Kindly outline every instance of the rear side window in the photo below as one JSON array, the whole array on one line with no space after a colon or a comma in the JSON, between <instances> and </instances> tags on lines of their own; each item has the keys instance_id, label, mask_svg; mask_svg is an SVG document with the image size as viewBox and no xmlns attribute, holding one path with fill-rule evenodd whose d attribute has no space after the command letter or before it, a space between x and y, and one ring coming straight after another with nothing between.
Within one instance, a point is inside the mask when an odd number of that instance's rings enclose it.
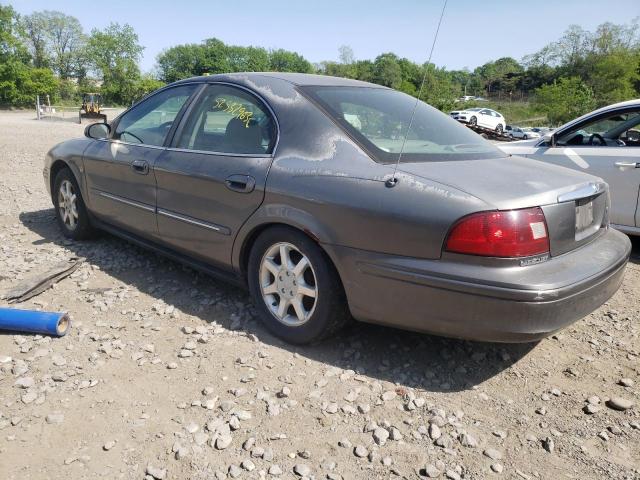
<instances>
[{"instance_id":1,"label":"rear side window","mask_svg":"<svg viewBox=\"0 0 640 480\"><path fill-rule=\"evenodd\" d=\"M119 140L131 143L137 143L155 146L162 146L167 135L176 117L184 104L198 86L194 84L166 89L144 100L123 115L117 125L113 138Z\"/></svg>"},{"instance_id":2,"label":"rear side window","mask_svg":"<svg viewBox=\"0 0 640 480\"><path fill-rule=\"evenodd\" d=\"M212 84L201 94L176 143L176 147L184 149L233 154L268 154L272 152L276 137L275 121L269 111L260 100L245 90L227 85Z\"/></svg>"},{"instance_id":3,"label":"rear side window","mask_svg":"<svg viewBox=\"0 0 640 480\"><path fill-rule=\"evenodd\" d=\"M418 102L412 126L407 136L408 127L415 104L415 98L391 89L360 87L328 87L312 86L299 89L312 99L346 131L368 151L377 162L390 163L396 162L404 142L402 162L465 160L496 158L502 158L507 155L472 131L446 115L423 102Z\"/></svg>"}]
</instances>

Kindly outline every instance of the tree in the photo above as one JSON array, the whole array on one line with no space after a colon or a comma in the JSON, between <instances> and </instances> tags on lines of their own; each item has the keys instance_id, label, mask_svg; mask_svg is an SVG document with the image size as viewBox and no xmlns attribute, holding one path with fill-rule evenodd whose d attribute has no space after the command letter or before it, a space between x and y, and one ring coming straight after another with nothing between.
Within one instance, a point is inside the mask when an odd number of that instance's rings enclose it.
<instances>
[{"instance_id":1,"label":"tree","mask_svg":"<svg viewBox=\"0 0 640 480\"><path fill-rule=\"evenodd\" d=\"M50 11L45 11L42 14L46 23L46 34L51 52L51 66L61 79L67 79L76 76L77 71L86 40L82 27L78 19L60 12Z\"/></svg>"},{"instance_id":2,"label":"tree","mask_svg":"<svg viewBox=\"0 0 640 480\"><path fill-rule=\"evenodd\" d=\"M303 57L297 53L281 49L270 51L270 70L281 72L288 72L309 73L313 71L312 65Z\"/></svg>"},{"instance_id":3,"label":"tree","mask_svg":"<svg viewBox=\"0 0 640 480\"><path fill-rule=\"evenodd\" d=\"M135 84L133 101L138 101L148 94L164 86L165 83L161 81L156 79L149 75L143 75Z\"/></svg>"},{"instance_id":4,"label":"tree","mask_svg":"<svg viewBox=\"0 0 640 480\"><path fill-rule=\"evenodd\" d=\"M21 23L24 39L29 47L33 60L33 64L35 68L51 67L61 79L77 78L82 69L82 56L86 39L81 25L77 18L55 11L45 11L41 12L35 12L22 18Z\"/></svg>"},{"instance_id":5,"label":"tree","mask_svg":"<svg viewBox=\"0 0 640 480\"><path fill-rule=\"evenodd\" d=\"M353 50L350 46L346 45L339 46L339 61L343 64L350 65L355 62L355 58Z\"/></svg>"},{"instance_id":6,"label":"tree","mask_svg":"<svg viewBox=\"0 0 640 480\"><path fill-rule=\"evenodd\" d=\"M5 62L14 60L26 63L30 60L30 55L20 40L22 32L18 16L14 9L10 6L6 6L0 5L0 61Z\"/></svg>"},{"instance_id":7,"label":"tree","mask_svg":"<svg viewBox=\"0 0 640 480\"><path fill-rule=\"evenodd\" d=\"M202 45L192 44L186 44L169 48L158 55L157 61L159 76L164 82L172 82L192 76L198 76L207 73L206 51Z\"/></svg>"},{"instance_id":8,"label":"tree","mask_svg":"<svg viewBox=\"0 0 640 480\"><path fill-rule=\"evenodd\" d=\"M111 23L108 27L103 30L93 29L87 43L86 55L93 68L101 77L103 81L101 92L105 98L106 102L125 105L133 101L136 95L136 83L140 77L138 62L143 48L138 42L138 37L132 27L126 24Z\"/></svg>"},{"instance_id":9,"label":"tree","mask_svg":"<svg viewBox=\"0 0 640 480\"><path fill-rule=\"evenodd\" d=\"M535 102L541 111L545 112L550 122L555 125L563 123L586 113L593 109L595 105L595 101L592 90L578 77L572 77L570 78L562 78L552 84L542 86L535 91Z\"/></svg>"},{"instance_id":10,"label":"tree","mask_svg":"<svg viewBox=\"0 0 640 480\"><path fill-rule=\"evenodd\" d=\"M270 59L267 50L263 48L253 47L229 46L227 48L227 56L231 71L236 72L259 72L268 71L270 66Z\"/></svg>"},{"instance_id":11,"label":"tree","mask_svg":"<svg viewBox=\"0 0 640 480\"><path fill-rule=\"evenodd\" d=\"M397 56L392 53L384 53L375 59L373 67L373 81L378 84L397 89L401 84L403 80L402 75L402 70Z\"/></svg>"},{"instance_id":12,"label":"tree","mask_svg":"<svg viewBox=\"0 0 640 480\"><path fill-rule=\"evenodd\" d=\"M514 59L510 57L504 57L495 61L489 62L477 68L475 73L481 77L484 83L486 91L489 93L493 91L502 91L509 92L513 90L518 82L520 77L524 70L522 66Z\"/></svg>"},{"instance_id":13,"label":"tree","mask_svg":"<svg viewBox=\"0 0 640 480\"><path fill-rule=\"evenodd\" d=\"M34 67L39 68L44 68L50 66L50 53L48 49L46 30L47 26L43 13L36 12L32 14L25 16L21 19L21 23L24 37L26 42L29 47L33 62Z\"/></svg>"},{"instance_id":14,"label":"tree","mask_svg":"<svg viewBox=\"0 0 640 480\"><path fill-rule=\"evenodd\" d=\"M57 81L49 69L35 69L30 66L31 58L26 48L19 39L22 35L21 26L18 16L11 6L0 6L0 104L6 105L19 106L33 105L37 94L44 95L49 94L55 100L57 92Z\"/></svg>"}]
</instances>

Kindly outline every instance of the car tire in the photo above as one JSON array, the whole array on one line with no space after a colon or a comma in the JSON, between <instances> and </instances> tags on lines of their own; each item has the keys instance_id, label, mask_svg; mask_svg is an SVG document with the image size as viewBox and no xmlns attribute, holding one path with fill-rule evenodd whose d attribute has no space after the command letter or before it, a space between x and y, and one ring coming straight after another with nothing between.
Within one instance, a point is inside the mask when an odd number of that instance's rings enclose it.
<instances>
[{"instance_id":1,"label":"car tire","mask_svg":"<svg viewBox=\"0 0 640 480\"><path fill-rule=\"evenodd\" d=\"M503 133L503 126L500 124L499 123L496 127L496 132L498 135L502 135Z\"/></svg>"},{"instance_id":2,"label":"car tire","mask_svg":"<svg viewBox=\"0 0 640 480\"><path fill-rule=\"evenodd\" d=\"M75 240L82 240L92 237L95 231L91 225L88 213L78 184L73 174L69 168L64 168L57 173L54 180L53 195L52 194L57 221L65 237Z\"/></svg>"},{"instance_id":3,"label":"car tire","mask_svg":"<svg viewBox=\"0 0 640 480\"><path fill-rule=\"evenodd\" d=\"M527 140L528 138L529 137L525 134L523 137L523 140Z\"/></svg>"},{"instance_id":4,"label":"car tire","mask_svg":"<svg viewBox=\"0 0 640 480\"><path fill-rule=\"evenodd\" d=\"M472 116L469 121L469 124L473 126L477 126L477 118L474 116Z\"/></svg>"},{"instance_id":5,"label":"car tire","mask_svg":"<svg viewBox=\"0 0 640 480\"><path fill-rule=\"evenodd\" d=\"M268 229L261 233L253 245L250 253L247 272L249 289L264 325L275 335L290 343L297 344L305 344L321 340L335 333L349 321L350 317L343 288L338 274L325 252L310 238L297 230L284 226L276 226ZM282 262L283 255L290 260Z\"/></svg>"}]
</instances>

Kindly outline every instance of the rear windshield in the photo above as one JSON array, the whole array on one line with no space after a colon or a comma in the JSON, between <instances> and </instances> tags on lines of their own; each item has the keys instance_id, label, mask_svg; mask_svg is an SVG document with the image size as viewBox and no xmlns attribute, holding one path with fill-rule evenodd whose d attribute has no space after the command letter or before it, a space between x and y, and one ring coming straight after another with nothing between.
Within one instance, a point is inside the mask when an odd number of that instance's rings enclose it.
<instances>
[{"instance_id":1,"label":"rear windshield","mask_svg":"<svg viewBox=\"0 0 640 480\"><path fill-rule=\"evenodd\" d=\"M307 86L300 89L315 101L378 161L384 163L393 163L397 161L415 104L416 98L391 89L361 87ZM467 160L501 158L507 155L466 127L434 108L420 101L417 106L415 116L404 147L401 162L406 163L413 162Z\"/></svg>"}]
</instances>

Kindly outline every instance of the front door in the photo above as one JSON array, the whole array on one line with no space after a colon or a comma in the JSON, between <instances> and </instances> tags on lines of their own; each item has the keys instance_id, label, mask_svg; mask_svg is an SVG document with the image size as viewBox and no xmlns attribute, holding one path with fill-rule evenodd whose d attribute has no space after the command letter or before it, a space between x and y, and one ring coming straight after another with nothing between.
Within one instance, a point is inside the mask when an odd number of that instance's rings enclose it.
<instances>
[{"instance_id":1,"label":"front door","mask_svg":"<svg viewBox=\"0 0 640 480\"><path fill-rule=\"evenodd\" d=\"M610 220L612 224L633 227L640 227L638 207L638 201L640 189L640 121L640 109L630 110L626 110L602 115L582 123L558 134L555 147L536 149L534 153L528 156L586 172L602 178L609 184L611 200Z\"/></svg>"},{"instance_id":2,"label":"front door","mask_svg":"<svg viewBox=\"0 0 640 480\"><path fill-rule=\"evenodd\" d=\"M265 103L245 89L227 84L210 84L195 99L177 131L171 147L157 159L154 168L157 184L157 205L159 234L163 242L192 256L223 267L230 266L233 241L239 228L262 203L267 175L277 134L274 117Z\"/></svg>"},{"instance_id":3,"label":"front door","mask_svg":"<svg viewBox=\"0 0 640 480\"><path fill-rule=\"evenodd\" d=\"M153 167L164 150L164 142L174 120L189 97L196 89L197 85L185 85L161 91L140 103L122 115L114 124L110 138L93 142L86 150L83 157L86 182L89 194L90 210L102 220L142 236L153 237L157 235L156 209L156 182Z\"/></svg>"}]
</instances>

